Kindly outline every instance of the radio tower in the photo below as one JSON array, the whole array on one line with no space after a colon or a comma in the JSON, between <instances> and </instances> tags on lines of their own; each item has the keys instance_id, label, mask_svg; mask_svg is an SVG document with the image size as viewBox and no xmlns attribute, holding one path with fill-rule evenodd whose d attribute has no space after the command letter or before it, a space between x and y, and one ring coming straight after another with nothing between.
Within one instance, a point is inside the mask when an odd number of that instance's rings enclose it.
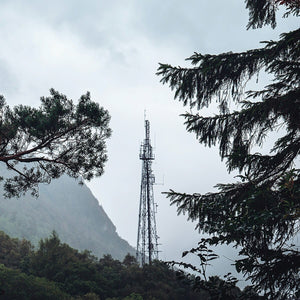
<instances>
[{"instance_id":1,"label":"radio tower","mask_svg":"<svg viewBox=\"0 0 300 300\"><path fill-rule=\"evenodd\" d=\"M158 238L156 230L155 209L153 189L153 185L155 181L151 166L154 159L154 157L150 140L150 122L147 120L145 120L145 137L144 141L141 145L140 152L140 158L142 161L142 172L140 196L139 215L138 227L137 244L137 249L136 256L137 260L142 266L148 263L150 266L154 259L158 259L158 245L157 240Z\"/></svg>"}]
</instances>

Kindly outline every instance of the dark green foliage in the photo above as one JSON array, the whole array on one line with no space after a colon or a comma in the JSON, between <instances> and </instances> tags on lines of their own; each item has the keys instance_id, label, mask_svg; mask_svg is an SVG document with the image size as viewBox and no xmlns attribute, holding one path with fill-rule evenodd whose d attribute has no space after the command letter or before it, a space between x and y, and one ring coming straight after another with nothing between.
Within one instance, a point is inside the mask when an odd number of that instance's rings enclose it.
<instances>
[{"instance_id":1,"label":"dark green foliage","mask_svg":"<svg viewBox=\"0 0 300 300\"><path fill-rule=\"evenodd\" d=\"M214 237L201 240L198 248L189 251L200 253L203 246L234 243L240 250L241 258L235 262L236 269L251 280L256 291L261 292L269 299L285 299L296 294L300 285L299 279L300 257L298 249L293 243L293 239L299 230L300 190L299 171L295 165L300 149L300 29L281 34L279 41L264 42L265 47L240 53L226 53L214 55L196 53L189 58L193 67L189 68L172 67L166 64L160 64L158 71L162 82L169 84L170 88L175 90L175 97L184 104L199 110L210 105L213 100L219 102L219 113L213 116L203 116L199 114L188 113L184 114L187 130L196 134L198 141L210 147L218 145L221 158L226 160L228 171L239 170L241 181L233 184L217 184L218 192L210 193L204 195L196 194L191 195L172 191L168 193L171 203L178 206L178 213L188 213L189 219L197 221L197 228ZM247 0L247 7L251 13L248 27L254 28L269 24L275 27L277 6L283 4L287 9L287 15L291 13L298 16L300 5L298 1L265 1ZM244 91L247 83L264 71L272 75L273 81L263 89L258 91ZM265 146L269 133L277 130L279 136L267 154L253 152L253 146Z\"/></svg>"},{"instance_id":2,"label":"dark green foliage","mask_svg":"<svg viewBox=\"0 0 300 300\"><path fill-rule=\"evenodd\" d=\"M260 28L264 26L265 25L271 25L273 29L274 28L276 27L276 11L277 7L274 5L274 1L262 0L245 0L247 9L249 9L249 22L247 28Z\"/></svg>"},{"instance_id":3,"label":"dark green foliage","mask_svg":"<svg viewBox=\"0 0 300 300\"><path fill-rule=\"evenodd\" d=\"M124 258L123 263L126 267L137 266L138 264L138 263L135 257L131 255L128 253Z\"/></svg>"},{"instance_id":4,"label":"dark green foliage","mask_svg":"<svg viewBox=\"0 0 300 300\"><path fill-rule=\"evenodd\" d=\"M216 300L221 299L226 299L230 300L239 299L250 299L254 300L259 299L264 299L263 297L259 296L254 288L247 286L242 292L236 285L238 281L231 273L224 275L224 280L216 276L211 276L207 279L206 272L207 266L212 265L209 263L219 257L210 249L206 245L210 239L203 238L199 243L199 247L183 252L182 257L184 257L188 254L196 254L200 260L200 268L188 263L180 262L180 263L172 261L166 263L171 266L179 266L177 273L178 278L182 279L191 286L194 291L200 292L204 299ZM194 274L198 274L198 276L187 274L181 268L192 270Z\"/></svg>"},{"instance_id":5,"label":"dark green foliage","mask_svg":"<svg viewBox=\"0 0 300 300\"><path fill-rule=\"evenodd\" d=\"M29 258L33 252L33 248L30 242L26 240L13 239L8 236L4 232L0 231L0 263L10 268L16 269L17 268L26 268Z\"/></svg>"},{"instance_id":6,"label":"dark green foliage","mask_svg":"<svg viewBox=\"0 0 300 300\"><path fill-rule=\"evenodd\" d=\"M65 96L52 89L50 91L51 97L41 97L41 106L37 108L21 105L15 107L11 109L6 105L3 97L1 98L0 113L0 161L4 163L8 169L15 171L15 176L6 179L4 186L6 197L18 196L31 189L32 194L37 195L37 187L39 183L49 183L53 178L57 178L65 173L72 177L76 178L80 175L85 179L89 180L95 176L100 176L103 172L104 164L107 159L105 141L112 133L108 127L110 118L108 112L91 100L89 92L82 96L76 105Z\"/></svg>"},{"instance_id":7,"label":"dark green foliage","mask_svg":"<svg viewBox=\"0 0 300 300\"><path fill-rule=\"evenodd\" d=\"M300 9L300 4L299 0L275 0L271 1L267 0L246 0L246 8L249 9L249 21L247 29L252 28L260 28L266 25L271 25L274 29L276 26L276 12L280 4L286 7L286 11L284 15L286 17L291 14L295 15L299 15Z\"/></svg>"},{"instance_id":8,"label":"dark green foliage","mask_svg":"<svg viewBox=\"0 0 300 300\"><path fill-rule=\"evenodd\" d=\"M51 236L41 241L37 250L24 255L23 259L27 261L25 269L22 261L14 263L15 270L0 266L0 287L10 298L4 299L64 299L66 294L68 299L124 299L149 300L180 299L185 300L204 299L201 292L193 291L187 279L179 281L175 271L162 262L156 261L151 266L146 265L141 269L133 256L127 255L123 262L113 259L109 254L98 260L88 251L80 252L61 242L55 231ZM11 260L10 255L15 258L12 248L3 264L9 264ZM13 247L21 241L13 239L7 242ZM57 292L57 298L51 296ZM36 294L36 298L29 297ZM45 290L45 286L50 287ZM4 237L9 240L8 236Z\"/></svg>"},{"instance_id":9,"label":"dark green foliage","mask_svg":"<svg viewBox=\"0 0 300 300\"><path fill-rule=\"evenodd\" d=\"M0 299L11 300L33 300L31 299L40 300L50 300L67 299L71 299L66 293L62 292L56 284L43 278L39 278L22 273L18 270L14 270L7 268L0 264Z\"/></svg>"},{"instance_id":10,"label":"dark green foliage","mask_svg":"<svg viewBox=\"0 0 300 300\"><path fill-rule=\"evenodd\" d=\"M54 231L50 237L40 241L39 249L32 255L30 265L28 272L35 276L47 278L49 280L60 283L60 286L63 287L63 290L70 294L85 294L90 291L90 284L89 279L95 272L95 267L94 262L96 262L96 258L94 257L87 251L81 253L66 244L62 244L56 233Z\"/></svg>"}]
</instances>

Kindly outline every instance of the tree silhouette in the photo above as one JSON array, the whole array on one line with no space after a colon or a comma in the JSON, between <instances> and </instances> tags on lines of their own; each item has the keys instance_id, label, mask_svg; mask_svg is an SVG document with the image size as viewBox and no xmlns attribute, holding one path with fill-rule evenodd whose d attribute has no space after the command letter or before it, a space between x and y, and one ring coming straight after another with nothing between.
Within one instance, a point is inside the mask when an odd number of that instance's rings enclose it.
<instances>
[{"instance_id":1,"label":"tree silhouette","mask_svg":"<svg viewBox=\"0 0 300 300\"><path fill-rule=\"evenodd\" d=\"M179 193L174 191L167 193L172 205L177 205L179 213L188 213L189 219L197 221L197 227L203 231L214 236L201 241L198 248L191 249L193 253L201 252L205 245L232 244L239 246L241 258L236 260L235 267L252 281L256 291L261 292L269 299L285 299L296 294L300 284L298 273L300 265L300 255L292 240L299 230L300 189L299 178L299 170L294 167L300 148L300 114L299 103L300 89L299 84L300 80L300 29L286 33L282 33L279 41L265 42L265 47L238 53L224 53L215 55L196 53L187 59L192 64L191 68L174 67L167 64L160 64L157 75L162 76L161 82L169 85L175 92L175 98L192 108L199 110L210 105L213 100L219 102L219 112L213 116L206 117L198 113L184 113L187 130L196 134L198 140L206 146L218 145L221 158L226 160L228 171L238 170L240 181L236 183L216 185L219 191L203 195ZM266 25L276 26L276 12L279 4L284 4L287 8L285 15L293 14L299 16L300 6L298 1L287 1L247 0L246 4L249 11L249 19L248 28L257 28ZM273 76L273 81L261 90L244 92L245 84L264 70ZM280 129L281 135L276 141L268 154L253 152L253 146L264 146L270 132Z\"/></svg>"},{"instance_id":2,"label":"tree silhouette","mask_svg":"<svg viewBox=\"0 0 300 300\"><path fill-rule=\"evenodd\" d=\"M31 189L32 195L37 195L39 183L49 183L53 178L57 178L65 173L74 178L81 176L85 179L89 180L95 176L100 176L103 172L104 164L107 160L105 140L110 136L111 132L108 126L110 117L107 111L91 100L89 93L83 94L76 105L65 96L51 88L49 97L41 97L41 106L37 108L21 105L15 107L11 109L6 105L3 97L0 98L0 161L16 175L7 179L4 184L5 196L17 196Z\"/></svg>"}]
</instances>

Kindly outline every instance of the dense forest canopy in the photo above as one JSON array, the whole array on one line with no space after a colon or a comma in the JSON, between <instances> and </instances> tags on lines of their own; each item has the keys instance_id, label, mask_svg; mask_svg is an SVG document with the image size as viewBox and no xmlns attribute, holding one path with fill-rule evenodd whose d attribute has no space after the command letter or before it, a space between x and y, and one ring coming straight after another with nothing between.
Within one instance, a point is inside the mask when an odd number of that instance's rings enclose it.
<instances>
[{"instance_id":1,"label":"dense forest canopy","mask_svg":"<svg viewBox=\"0 0 300 300\"><path fill-rule=\"evenodd\" d=\"M203 194L188 194L171 191L167 194L173 204L178 206L178 213L187 213L190 219L197 221L197 228L212 236L200 241L198 246L189 252L199 254L202 265L208 257L203 255L203 251L209 245L232 244L238 247L240 256L235 262L236 269L252 281L254 290L263 294L268 299L289 299L289 297L299 297L299 276L300 258L298 249L293 239L299 231L300 190L299 173L296 162L300 148L300 29L281 34L279 41L265 41L263 47L239 53L228 52L217 55L196 53L186 59L192 63L190 68L175 67L168 64L160 64L158 71L162 83L167 84L175 91L175 97L185 105L197 110L197 113L187 113L183 115L188 132L194 132L199 142L209 147L218 145L221 158L225 160L229 172L238 169L240 181L230 184L217 184L218 192ZM276 15L280 6L285 8L285 17L300 15L300 1L290 1L246 0L246 5L249 12L249 22L247 28L259 28L266 25L276 26ZM245 92L245 87L248 81L255 79L260 72L266 72L272 76L272 81L260 90L249 90ZM281 129L270 152L266 154L257 153L257 146L262 148L268 141L269 133ZM219 112L212 116L201 116L201 109L210 106L213 101L219 102Z\"/></svg>"},{"instance_id":2,"label":"dense forest canopy","mask_svg":"<svg viewBox=\"0 0 300 300\"><path fill-rule=\"evenodd\" d=\"M57 234L53 232L51 236L40 241L39 246L35 251L29 241L13 239L0 231L0 299L13 300L34 299L38 300L53 299L89 299L97 300L102 299L119 300L123 299L130 300L150 300L179 299L186 300L217 299L209 297L209 291L203 289L197 291L193 289L190 283L191 279L189 275L177 271L158 261L154 261L152 265L139 266L135 258L129 254L121 261L113 259L110 255L105 255L99 259L86 250L80 252L61 242ZM229 287L223 294L243 295L241 291L235 287ZM214 283L222 284L223 281L214 278Z\"/></svg>"}]
</instances>

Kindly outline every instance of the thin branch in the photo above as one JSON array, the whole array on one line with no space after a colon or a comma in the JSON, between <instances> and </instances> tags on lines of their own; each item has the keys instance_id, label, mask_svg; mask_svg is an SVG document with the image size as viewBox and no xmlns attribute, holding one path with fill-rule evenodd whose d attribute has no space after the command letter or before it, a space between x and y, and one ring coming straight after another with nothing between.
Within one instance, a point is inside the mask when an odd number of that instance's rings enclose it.
<instances>
[{"instance_id":1,"label":"thin branch","mask_svg":"<svg viewBox=\"0 0 300 300\"><path fill-rule=\"evenodd\" d=\"M24 174L14 167L7 162L5 162L8 168L13 170L21 176L25 177L27 180L30 180L30 178Z\"/></svg>"}]
</instances>

